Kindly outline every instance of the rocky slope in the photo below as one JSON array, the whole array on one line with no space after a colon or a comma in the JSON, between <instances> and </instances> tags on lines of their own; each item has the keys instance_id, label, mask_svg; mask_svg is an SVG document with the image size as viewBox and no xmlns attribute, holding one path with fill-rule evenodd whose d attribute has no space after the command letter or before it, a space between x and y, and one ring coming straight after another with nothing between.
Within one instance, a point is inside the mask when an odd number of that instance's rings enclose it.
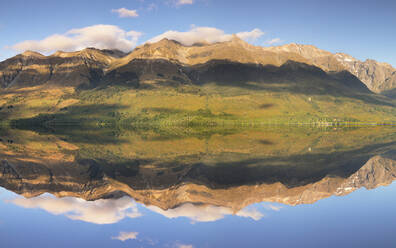
<instances>
[{"instance_id":1,"label":"rocky slope","mask_svg":"<svg viewBox=\"0 0 396 248\"><path fill-rule=\"evenodd\" d=\"M372 91L378 93L390 90L396 88L396 69L390 65L372 60L360 61L346 54L340 53L335 54L322 50L310 45L299 45L294 43L277 47L259 47L250 45L235 36L232 40L228 42L193 46L187 47L173 41L165 40L152 44L146 44L135 49L132 53L113 64L110 69L114 69L125 65L136 59L160 59L174 61L187 65L193 65L204 64L213 61L219 60L235 62L245 64L253 64L280 66L290 61L307 64L318 67L327 72L339 72L346 71L357 77L361 81Z\"/></svg>"},{"instance_id":2,"label":"rocky slope","mask_svg":"<svg viewBox=\"0 0 396 248\"><path fill-rule=\"evenodd\" d=\"M308 60L311 64L319 67L326 71L337 71L346 70L354 75L367 85L368 88L374 92L378 93L387 91L396 88L396 69L387 63L383 63L368 59L365 61L360 61L347 54L341 53L337 53L335 54L322 50L310 45L301 45L293 43L284 46L264 48L266 50L281 53L293 53L298 54Z\"/></svg>"},{"instance_id":3,"label":"rocky slope","mask_svg":"<svg viewBox=\"0 0 396 248\"><path fill-rule=\"evenodd\" d=\"M103 70L111 64L116 59L123 56L122 52L117 51L101 50L92 48L88 48L81 51L69 53L59 51L50 56L44 56L36 52L28 51L0 63L0 88L19 88L35 86L45 84L59 86L82 86L92 84L98 81L103 75Z\"/></svg>"}]
</instances>

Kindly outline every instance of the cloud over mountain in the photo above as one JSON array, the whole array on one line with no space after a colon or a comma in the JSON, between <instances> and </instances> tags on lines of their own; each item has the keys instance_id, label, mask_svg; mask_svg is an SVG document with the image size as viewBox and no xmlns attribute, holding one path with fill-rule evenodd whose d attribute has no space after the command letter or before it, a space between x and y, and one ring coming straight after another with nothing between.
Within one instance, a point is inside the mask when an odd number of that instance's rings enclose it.
<instances>
[{"instance_id":1,"label":"cloud over mountain","mask_svg":"<svg viewBox=\"0 0 396 248\"><path fill-rule=\"evenodd\" d=\"M254 41L256 40L265 34L264 32L257 28L256 28L251 31L237 33L236 35L242 39L248 41Z\"/></svg>"},{"instance_id":2,"label":"cloud over mountain","mask_svg":"<svg viewBox=\"0 0 396 248\"><path fill-rule=\"evenodd\" d=\"M265 40L265 44L270 45L279 44L277 43L281 43L284 41L279 38L274 38L266 41Z\"/></svg>"},{"instance_id":3,"label":"cloud over mountain","mask_svg":"<svg viewBox=\"0 0 396 248\"><path fill-rule=\"evenodd\" d=\"M223 30L211 27L192 27L189 31L183 32L171 30L166 32L151 39L148 42L154 43L165 38L171 39L179 42L185 45L193 45L194 43L203 42L211 43L222 42L228 41L232 39L232 34L226 34ZM249 41L253 41L261 37L265 33L257 28L250 31L246 31L235 34L242 39Z\"/></svg>"},{"instance_id":4,"label":"cloud over mountain","mask_svg":"<svg viewBox=\"0 0 396 248\"><path fill-rule=\"evenodd\" d=\"M63 51L75 51L90 47L94 47L100 49L118 49L125 52L128 52L133 49L142 33L133 30L127 31L113 25L95 25L82 28L70 30L63 34L55 34L47 37L41 40L29 40L21 42L11 46L13 50L20 52L31 50L43 53L49 53L60 50Z\"/></svg>"},{"instance_id":5,"label":"cloud over mountain","mask_svg":"<svg viewBox=\"0 0 396 248\"><path fill-rule=\"evenodd\" d=\"M22 52L29 50L47 54L57 51L71 52L81 50L88 47L94 47L100 49L117 49L126 52L130 52L137 44L139 39L143 33L134 30L126 31L115 25L104 25L100 24L82 28L70 30L63 34L53 34L41 40L26 40L8 47L17 52ZM212 27L197 27L193 26L190 30L183 32L170 30L147 41L151 43L156 42L164 38L175 40L185 45L192 45L199 42L210 43L223 42L231 40L233 35L225 33L223 30ZM235 35L246 41L251 42L255 41L266 33L257 28L252 30L240 32ZM127 13L121 14L124 8L114 10L121 15L128 15Z\"/></svg>"}]
</instances>

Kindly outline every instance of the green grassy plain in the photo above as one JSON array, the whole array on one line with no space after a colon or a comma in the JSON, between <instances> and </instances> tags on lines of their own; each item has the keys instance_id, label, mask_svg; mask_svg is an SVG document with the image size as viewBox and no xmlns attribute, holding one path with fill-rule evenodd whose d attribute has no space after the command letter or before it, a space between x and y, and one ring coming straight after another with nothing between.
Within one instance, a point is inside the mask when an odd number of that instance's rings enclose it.
<instances>
[{"instance_id":1,"label":"green grassy plain","mask_svg":"<svg viewBox=\"0 0 396 248\"><path fill-rule=\"evenodd\" d=\"M81 123L98 126L130 125L147 127L170 126L243 126L278 125L345 125L368 124L392 124L396 122L396 109L393 101L384 97L374 95L358 97L338 96L322 94L313 95L287 92L278 92L266 90L257 90L212 84L200 85L180 85L176 87L164 86L136 89L119 86L114 86L78 91L72 88L52 88L41 90L31 90L27 89L14 92L2 92L0 103L1 108L0 115L2 120L28 119L30 123L39 124L45 123L49 125Z\"/></svg>"}]
</instances>

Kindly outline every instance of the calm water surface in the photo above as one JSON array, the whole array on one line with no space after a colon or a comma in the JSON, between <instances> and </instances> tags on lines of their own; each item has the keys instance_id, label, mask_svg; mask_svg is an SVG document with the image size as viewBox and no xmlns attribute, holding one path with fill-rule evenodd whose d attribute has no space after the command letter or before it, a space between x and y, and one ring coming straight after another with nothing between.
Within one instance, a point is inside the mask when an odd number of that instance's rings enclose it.
<instances>
[{"instance_id":1,"label":"calm water surface","mask_svg":"<svg viewBox=\"0 0 396 248\"><path fill-rule=\"evenodd\" d=\"M51 130L0 130L0 247L256 247L396 247L395 231L396 217L396 135L392 128L369 127L365 128L269 128L265 130L225 130L201 133L177 130L164 133L157 130L93 130L73 129Z\"/></svg>"}]
</instances>

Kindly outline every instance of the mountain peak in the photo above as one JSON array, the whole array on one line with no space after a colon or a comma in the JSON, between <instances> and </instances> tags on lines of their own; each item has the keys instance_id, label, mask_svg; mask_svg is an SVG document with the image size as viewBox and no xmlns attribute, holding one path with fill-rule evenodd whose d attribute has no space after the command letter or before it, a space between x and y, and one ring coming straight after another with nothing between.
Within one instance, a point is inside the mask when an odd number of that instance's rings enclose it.
<instances>
[{"instance_id":1,"label":"mountain peak","mask_svg":"<svg viewBox=\"0 0 396 248\"><path fill-rule=\"evenodd\" d=\"M238 35L234 34L232 34L231 42L232 41L242 41Z\"/></svg>"},{"instance_id":2,"label":"mountain peak","mask_svg":"<svg viewBox=\"0 0 396 248\"><path fill-rule=\"evenodd\" d=\"M45 56L37 52L29 50L27 50L23 53L22 54L23 56L34 57L43 57Z\"/></svg>"},{"instance_id":3,"label":"mountain peak","mask_svg":"<svg viewBox=\"0 0 396 248\"><path fill-rule=\"evenodd\" d=\"M66 55L68 53L60 50L59 50L57 51L50 56L61 57L62 57Z\"/></svg>"},{"instance_id":4,"label":"mountain peak","mask_svg":"<svg viewBox=\"0 0 396 248\"><path fill-rule=\"evenodd\" d=\"M152 44L156 44L160 46L169 45L181 45L181 43L175 40L166 38L164 38L162 39L157 42L151 43Z\"/></svg>"},{"instance_id":5,"label":"mountain peak","mask_svg":"<svg viewBox=\"0 0 396 248\"><path fill-rule=\"evenodd\" d=\"M249 45L246 41L242 40L238 35L234 34L233 33L231 40L229 42L233 44L248 45Z\"/></svg>"},{"instance_id":6,"label":"mountain peak","mask_svg":"<svg viewBox=\"0 0 396 248\"><path fill-rule=\"evenodd\" d=\"M384 62L380 62L376 60L372 59L367 59L363 62L369 64L376 64L386 67L390 68L388 69L396 70L391 64Z\"/></svg>"}]
</instances>

